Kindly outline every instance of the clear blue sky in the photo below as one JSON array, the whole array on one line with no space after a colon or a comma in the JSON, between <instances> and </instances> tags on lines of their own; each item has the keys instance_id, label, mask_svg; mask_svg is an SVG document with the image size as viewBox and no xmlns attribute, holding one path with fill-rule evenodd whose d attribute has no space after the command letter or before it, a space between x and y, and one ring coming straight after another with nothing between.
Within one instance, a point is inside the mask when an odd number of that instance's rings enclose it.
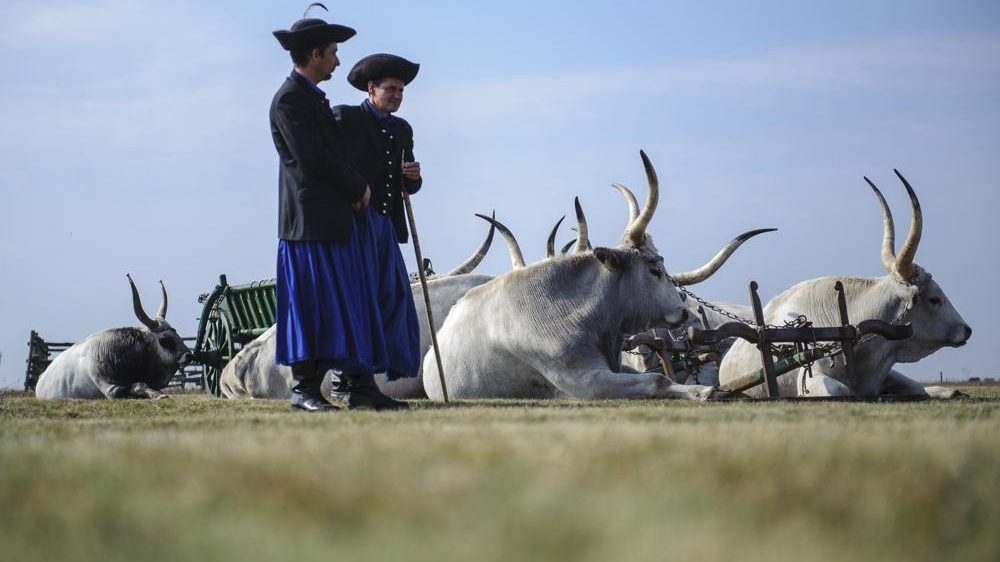
<instances>
[{"instance_id":1,"label":"clear blue sky","mask_svg":"<svg viewBox=\"0 0 1000 562\"><path fill-rule=\"evenodd\" d=\"M1000 220L1000 3L994 1L686 2L619 0L612 2L329 2L325 18L355 27L359 34L340 48L343 65L323 87L336 102L360 103L362 95L346 84L347 69L367 53L394 52L422 64L400 112L413 125L426 188L413 200L424 250L441 272L464 260L486 232L486 224L472 215L493 210L517 234L529 262L542 258L547 231L580 195L596 245L615 245L626 220L625 206L608 184L617 180L645 193L638 149L648 151L662 179L661 205L651 227L670 271L696 268L736 233L761 226L781 229L747 244L715 277L693 290L712 299L746 302L746 283L756 278L766 299L800 280L831 274L881 276L879 206L861 177L866 174L884 189L903 232L908 226L908 202L891 169L899 168L915 186L925 210L925 231L916 259L939 281L975 332L968 347L943 351L901 370L920 379L1000 374L992 350L999 340ZM308 2L148 2L112 0L86 2L5 0L0 7L0 348L0 386L21 386L30 329L53 341L77 340L104 328L135 324L125 272L131 272L153 313L158 302L157 279L164 279L172 299L168 318L185 336L195 334L199 294L210 291L222 272L235 284L274 276L277 162L266 122L269 101L291 66L270 31L289 26ZM498 274L510 268L502 243L495 246L481 271Z\"/></svg>"}]
</instances>

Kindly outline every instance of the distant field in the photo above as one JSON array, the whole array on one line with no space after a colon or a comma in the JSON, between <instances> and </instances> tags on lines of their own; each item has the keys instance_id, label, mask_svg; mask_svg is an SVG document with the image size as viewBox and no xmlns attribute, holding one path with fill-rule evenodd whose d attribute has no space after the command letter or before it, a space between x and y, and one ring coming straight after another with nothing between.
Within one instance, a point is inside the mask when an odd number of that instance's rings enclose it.
<instances>
[{"instance_id":1,"label":"distant field","mask_svg":"<svg viewBox=\"0 0 1000 562\"><path fill-rule=\"evenodd\" d=\"M338 560L518 561L523 560L623 561L628 560L896 560L1000 560L1000 385L962 386L971 398L947 402L891 403L698 403L677 401L416 403L414 412L385 414L348 412L314 416L292 412L284 401L231 402L185 393L163 401L39 401L13 392L0 395L0 558L13 561Z\"/></svg>"}]
</instances>

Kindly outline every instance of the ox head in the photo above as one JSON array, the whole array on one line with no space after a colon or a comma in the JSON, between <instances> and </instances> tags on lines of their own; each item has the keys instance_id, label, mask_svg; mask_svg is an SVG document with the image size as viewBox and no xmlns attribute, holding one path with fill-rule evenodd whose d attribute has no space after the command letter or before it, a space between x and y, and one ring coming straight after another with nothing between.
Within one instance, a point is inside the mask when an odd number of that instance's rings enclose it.
<instances>
[{"instance_id":1,"label":"ox head","mask_svg":"<svg viewBox=\"0 0 1000 562\"><path fill-rule=\"evenodd\" d=\"M901 341L897 359L902 362L915 362L943 347L958 347L964 345L971 336L972 330L952 304L940 286L934 281L929 273L913 261L921 238L923 219L919 201L911 185L898 171L893 170L906 189L911 203L911 221L909 233L898 255L895 250L895 234L893 218L884 196L871 180L864 178L874 192L880 204L883 216L883 238L881 248L881 257L883 265L895 283L904 320L908 320L913 328L913 337Z\"/></svg>"},{"instance_id":2,"label":"ox head","mask_svg":"<svg viewBox=\"0 0 1000 562\"><path fill-rule=\"evenodd\" d=\"M138 291L130 275L126 274L131 287L133 302L133 307L137 318L152 335L156 353L162 365L169 367L163 371L170 374L163 382L164 387L178 366L186 365L192 358L192 353L173 327L165 319L168 303L167 293L161 280L160 282L162 294L161 304L155 318L151 319L143 309Z\"/></svg>"},{"instance_id":3,"label":"ox head","mask_svg":"<svg viewBox=\"0 0 1000 562\"><path fill-rule=\"evenodd\" d=\"M609 248L599 247L593 250L593 255L615 279L618 288L617 293L623 300L618 304L625 312L624 317L629 319L629 325L622 327L628 334L659 327L676 327L688 321L689 314L683 305L680 295L664 269L662 257L634 249Z\"/></svg>"},{"instance_id":4,"label":"ox head","mask_svg":"<svg viewBox=\"0 0 1000 562\"><path fill-rule=\"evenodd\" d=\"M680 294L665 270L663 260L647 232L647 228L657 207L659 199L659 184L656 172L645 152L639 151L647 178L648 190L646 201L640 210L635 198L623 185L620 189L629 204L630 220L622 235L622 246L616 249L598 248L594 250L594 255L606 268L622 276L624 294L628 295L649 318L645 325L631 327L641 330L657 327L675 327L687 321L689 315L683 304ZM578 248L583 246L581 241Z\"/></svg>"}]
</instances>

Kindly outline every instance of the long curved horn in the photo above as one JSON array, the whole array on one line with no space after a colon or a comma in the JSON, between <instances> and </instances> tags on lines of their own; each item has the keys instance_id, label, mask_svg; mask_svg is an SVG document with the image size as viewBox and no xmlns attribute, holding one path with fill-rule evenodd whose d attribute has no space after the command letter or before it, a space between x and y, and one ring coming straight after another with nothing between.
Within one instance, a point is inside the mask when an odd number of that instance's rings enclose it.
<instances>
[{"instance_id":1,"label":"long curved horn","mask_svg":"<svg viewBox=\"0 0 1000 562\"><path fill-rule=\"evenodd\" d=\"M464 262L452 270L445 274L445 276L459 275L469 273L475 269L482 261L490 248L493 240L495 230L495 226L491 224L487 237L476 251ZM495 210L492 215L495 219Z\"/></svg>"},{"instance_id":2,"label":"long curved horn","mask_svg":"<svg viewBox=\"0 0 1000 562\"><path fill-rule=\"evenodd\" d=\"M555 225L551 231L547 240L546 249L546 257L550 258L555 256L555 238L559 227L565 218L564 214Z\"/></svg>"},{"instance_id":3,"label":"long curved horn","mask_svg":"<svg viewBox=\"0 0 1000 562\"><path fill-rule=\"evenodd\" d=\"M563 246L561 250L561 254L564 255L568 253L571 247L575 245L578 242L575 239L568 242Z\"/></svg>"},{"instance_id":4,"label":"long curved horn","mask_svg":"<svg viewBox=\"0 0 1000 562\"><path fill-rule=\"evenodd\" d=\"M894 270L894 265L896 261L895 248L895 238L894 223L891 211L882 193L877 187L869 178L865 176L865 180L875 193L882 209L883 223L883 237L881 247L881 260L883 265L887 272L892 273Z\"/></svg>"},{"instance_id":5,"label":"long curved horn","mask_svg":"<svg viewBox=\"0 0 1000 562\"><path fill-rule=\"evenodd\" d=\"M163 283L160 279L159 283L161 287L162 298L160 306L157 315L156 320L161 321L165 320L168 305L168 301L167 292Z\"/></svg>"},{"instance_id":6,"label":"long curved horn","mask_svg":"<svg viewBox=\"0 0 1000 562\"><path fill-rule=\"evenodd\" d=\"M766 228L764 229L758 229L746 232L738 236L732 240L717 253L708 263L697 269L686 272L671 275L675 282L680 285L691 285L699 283L707 279L716 272L739 247L746 241L759 234L776 231L776 228Z\"/></svg>"},{"instance_id":7,"label":"long curved horn","mask_svg":"<svg viewBox=\"0 0 1000 562\"><path fill-rule=\"evenodd\" d=\"M143 309L138 291L129 273L126 273L127 277L130 284L133 298L133 308L138 320L145 326L151 330L155 330L158 326L157 323L150 319Z\"/></svg>"},{"instance_id":8,"label":"long curved horn","mask_svg":"<svg viewBox=\"0 0 1000 562\"><path fill-rule=\"evenodd\" d=\"M628 224L632 224L637 218L639 214L639 209L637 200L631 190L624 185L619 183L612 183L611 186L619 191L625 199L629 212Z\"/></svg>"},{"instance_id":9,"label":"long curved horn","mask_svg":"<svg viewBox=\"0 0 1000 562\"><path fill-rule=\"evenodd\" d=\"M623 235L623 242L634 248L639 248L644 246L646 242L646 229L657 207L659 194L659 188L657 175L647 155L641 149L640 153L647 177L649 189L644 207L637 218L629 224Z\"/></svg>"},{"instance_id":10,"label":"long curved horn","mask_svg":"<svg viewBox=\"0 0 1000 562\"><path fill-rule=\"evenodd\" d=\"M508 228L500 222L492 218L480 214L476 214L477 217L481 218L494 225L504 238L507 244L510 255L513 268L517 269L525 267L524 259L516 239Z\"/></svg>"},{"instance_id":11,"label":"long curved horn","mask_svg":"<svg viewBox=\"0 0 1000 562\"><path fill-rule=\"evenodd\" d=\"M589 238L589 229L578 197L575 197L574 202L577 221L577 243L574 252L584 252L590 247Z\"/></svg>"},{"instance_id":12,"label":"long curved horn","mask_svg":"<svg viewBox=\"0 0 1000 562\"><path fill-rule=\"evenodd\" d=\"M917 197L909 182L894 168L894 172L902 182L908 193L911 203L912 211L910 229L906 239L897 255L894 267L896 271L902 279L910 280L915 276L916 272L914 268L914 258L922 236L922 211Z\"/></svg>"}]
</instances>

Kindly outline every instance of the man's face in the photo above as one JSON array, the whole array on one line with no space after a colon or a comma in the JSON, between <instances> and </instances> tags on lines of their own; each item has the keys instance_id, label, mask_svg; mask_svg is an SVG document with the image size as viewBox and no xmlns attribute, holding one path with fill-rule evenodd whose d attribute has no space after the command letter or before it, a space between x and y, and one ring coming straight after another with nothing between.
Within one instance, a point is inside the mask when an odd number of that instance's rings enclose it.
<instances>
[{"instance_id":1,"label":"man's face","mask_svg":"<svg viewBox=\"0 0 1000 562\"><path fill-rule=\"evenodd\" d=\"M337 55L338 47L337 43L332 43L321 49L317 49L314 53L312 64L316 65L317 74L323 76L322 80L327 80L331 79L333 71L341 64Z\"/></svg>"},{"instance_id":2,"label":"man's face","mask_svg":"<svg viewBox=\"0 0 1000 562\"><path fill-rule=\"evenodd\" d=\"M386 114L390 114L396 112L400 107L403 98L404 84L402 80L394 78L384 78L377 87L374 81L368 83L369 102L380 112Z\"/></svg>"}]
</instances>

